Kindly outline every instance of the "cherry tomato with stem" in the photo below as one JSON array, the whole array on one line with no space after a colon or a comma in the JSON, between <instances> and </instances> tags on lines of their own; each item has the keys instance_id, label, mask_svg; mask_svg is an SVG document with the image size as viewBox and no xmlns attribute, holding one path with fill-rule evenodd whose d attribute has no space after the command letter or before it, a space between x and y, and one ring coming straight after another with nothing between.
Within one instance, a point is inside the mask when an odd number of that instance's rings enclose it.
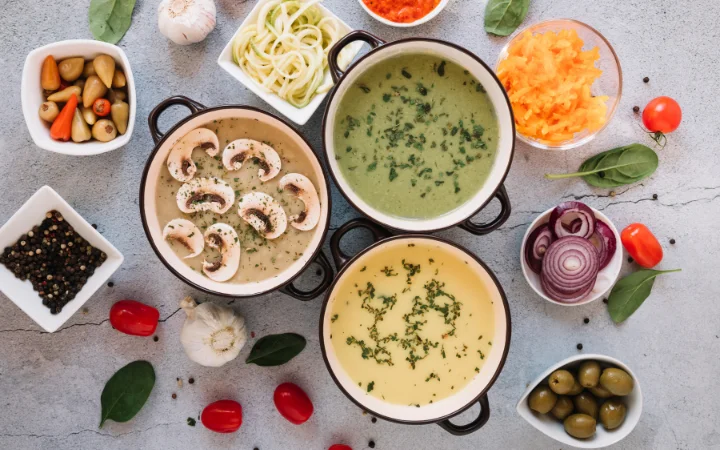
<instances>
[{"instance_id":1,"label":"cherry tomato with stem","mask_svg":"<svg viewBox=\"0 0 720 450\"><path fill-rule=\"evenodd\" d=\"M352 450L352 448L350 446L342 444L334 444L328 449L331 450Z\"/></svg>"},{"instance_id":2,"label":"cherry tomato with stem","mask_svg":"<svg viewBox=\"0 0 720 450\"><path fill-rule=\"evenodd\" d=\"M307 421L312 415L314 410L312 402L304 391L299 387L292 383L283 383L277 387L274 393L274 402L277 409L280 414L289 421L294 424L299 425Z\"/></svg>"},{"instance_id":3,"label":"cherry tomato with stem","mask_svg":"<svg viewBox=\"0 0 720 450\"><path fill-rule=\"evenodd\" d=\"M638 223L633 223L626 227L621 234L621 240L623 245L634 260L641 266L645 268L651 268L657 265L663 259L663 250L661 245L657 239L645 225Z\"/></svg>"},{"instance_id":4,"label":"cherry tomato with stem","mask_svg":"<svg viewBox=\"0 0 720 450\"><path fill-rule=\"evenodd\" d=\"M675 131L680 125L682 118L682 111L680 105L672 98L665 96L661 96L650 101L643 111L642 116L643 123L653 139L660 145L664 146L666 140L665 134Z\"/></svg>"},{"instance_id":5,"label":"cherry tomato with stem","mask_svg":"<svg viewBox=\"0 0 720 450\"><path fill-rule=\"evenodd\" d=\"M221 400L212 403L205 407L201 415L201 421L205 427L212 431L219 433L231 433L236 431L242 426L242 407L238 402L231 400Z\"/></svg>"},{"instance_id":6,"label":"cherry tomato with stem","mask_svg":"<svg viewBox=\"0 0 720 450\"><path fill-rule=\"evenodd\" d=\"M122 300L117 302L111 307L109 320L112 326L117 330L126 334L137 336L149 336L155 333L159 319L159 313L157 309L134 300Z\"/></svg>"}]
</instances>

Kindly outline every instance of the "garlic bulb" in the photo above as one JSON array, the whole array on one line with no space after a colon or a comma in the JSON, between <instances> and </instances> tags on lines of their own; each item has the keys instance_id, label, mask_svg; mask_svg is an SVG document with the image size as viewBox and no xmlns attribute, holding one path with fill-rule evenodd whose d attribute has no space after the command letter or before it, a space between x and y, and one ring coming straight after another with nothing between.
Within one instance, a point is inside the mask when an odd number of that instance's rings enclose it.
<instances>
[{"instance_id":1,"label":"garlic bulb","mask_svg":"<svg viewBox=\"0 0 720 450\"><path fill-rule=\"evenodd\" d=\"M158 8L158 25L162 34L179 45L188 45L202 41L214 29L216 22L216 8L213 0L162 0Z\"/></svg>"},{"instance_id":2,"label":"garlic bulb","mask_svg":"<svg viewBox=\"0 0 720 450\"><path fill-rule=\"evenodd\" d=\"M201 365L211 367L219 367L236 358L248 339L243 317L237 314L230 308L210 303L197 304L192 298L187 297L181 301L180 306L188 315L181 331L181 341L188 357L193 361Z\"/></svg>"}]
</instances>

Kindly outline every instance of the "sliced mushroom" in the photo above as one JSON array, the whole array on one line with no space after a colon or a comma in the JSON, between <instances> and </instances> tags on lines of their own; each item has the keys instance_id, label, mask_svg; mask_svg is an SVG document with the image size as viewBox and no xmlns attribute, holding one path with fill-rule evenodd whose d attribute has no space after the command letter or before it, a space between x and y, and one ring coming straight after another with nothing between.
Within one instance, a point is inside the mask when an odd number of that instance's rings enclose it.
<instances>
[{"instance_id":1,"label":"sliced mushroom","mask_svg":"<svg viewBox=\"0 0 720 450\"><path fill-rule=\"evenodd\" d=\"M217 178L198 178L184 184L177 192L176 198L179 209L183 212L190 213L201 211L211 211L218 214L223 214L229 210L235 201L235 194L231 186L224 181Z\"/></svg>"},{"instance_id":2,"label":"sliced mushroom","mask_svg":"<svg viewBox=\"0 0 720 450\"><path fill-rule=\"evenodd\" d=\"M223 152L223 164L227 171L235 171L240 169L245 161L252 160L259 165L258 175L261 181L265 182L273 178L279 174L281 167L281 160L277 152L270 146L261 142L249 139L238 139L227 145Z\"/></svg>"},{"instance_id":3,"label":"sliced mushroom","mask_svg":"<svg viewBox=\"0 0 720 450\"><path fill-rule=\"evenodd\" d=\"M305 209L299 214L288 217L292 226L299 230L304 231L312 230L318 223L320 219L321 208L318 194L311 180L301 174L295 173L291 173L282 177L279 182L279 188L283 190L287 190L303 202Z\"/></svg>"},{"instance_id":4,"label":"sliced mushroom","mask_svg":"<svg viewBox=\"0 0 720 450\"><path fill-rule=\"evenodd\" d=\"M226 281L232 278L238 270L240 263L241 250L239 240L236 231L232 226L222 223L216 223L208 228L204 236L205 240L210 247L217 249L220 253L220 259L212 262L203 261L203 272L211 279L215 281L222 282Z\"/></svg>"},{"instance_id":5,"label":"sliced mushroom","mask_svg":"<svg viewBox=\"0 0 720 450\"><path fill-rule=\"evenodd\" d=\"M274 239L280 236L285 232L287 225L287 218L284 209L274 198L267 194L259 192L253 192L242 197L239 202L238 214L260 234L267 239Z\"/></svg>"},{"instance_id":6,"label":"sliced mushroom","mask_svg":"<svg viewBox=\"0 0 720 450\"><path fill-rule=\"evenodd\" d=\"M216 156L219 151L219 143L216 134L211 130L204 128L196 128L185 135L177 142L176 142L171 150L167 160L167 167L172 177L182 182L187 182L192 180L197 170L197 167L192 159L192 153L195 148L199 148L206 151L209 156Z\"/></svg>"},{"instance_id":7,"label":"sliced mushroom","mask_svg":"<svg viewBox=\"0 0 720 450\"><path fill-rule=\"evenodd\" d=\"M165 227L163 231L163 238L167 240L174 240L180 243L188 249L192 253L183 258L188 259L198 256L204 249L204 241L203 234L197 226L189 220L178 218L170 221Z\"/></svg>"}]
</instances>

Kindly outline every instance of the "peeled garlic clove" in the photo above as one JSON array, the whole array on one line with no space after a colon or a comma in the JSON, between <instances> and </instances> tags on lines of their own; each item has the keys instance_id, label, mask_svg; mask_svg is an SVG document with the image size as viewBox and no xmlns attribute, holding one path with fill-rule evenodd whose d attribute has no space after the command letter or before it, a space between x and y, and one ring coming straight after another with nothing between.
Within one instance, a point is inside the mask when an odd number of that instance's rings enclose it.
<instances>
[{"instance_id":1,"label":"peeled garlic clove","mask_svg":"<svg viewBox=\"0 0 720 450\"><path fill-rule=\"evenodd\" d=\"M112 85L113 78L115 71L115 60L111 56L107 55L98 55L93 61L93 67L97 75L102 81L106 88L110 88Z\"/></svg>"},{"instance_id":2,"label":"peeled garlic clove","mask_svg":"<svg viewBox=\"0 0 720 450\"><path fill-rule=\"evenodd\" d=\"M83 105L87 108L91 107L95 100L102 97L106 94L108 89L105 85L97 75L92 75L87 79L84 87L82 96L83 98Z\"/></svg>"},{"instance_id":3,"label":"peeled garlic clove","mask_svg":"<svg viewBox=\"0 0 720 450\"><path fill-rule=\"evenodd\" d=\"M163 0L158 7L158 25L162 34L177 44L182 45L187 45L202 41L214 29L216 22L216 8L213 0Z\"/></svg>"},{"instance_id":4,"label":"peeled garlic clove","mask_svg":"<svg viewBox=\"0 0 720 450\"><path fill-rule=\"evenodd\" d=\"M209 367L219 367L236 358L247 341L247 333L243 317L230 308L209 302L198 305L192 298L187 297L181 301L180 306L186 313L187 317L180 334L181 343L189 359L201 365Z\"/></svg>"}]
</instances>

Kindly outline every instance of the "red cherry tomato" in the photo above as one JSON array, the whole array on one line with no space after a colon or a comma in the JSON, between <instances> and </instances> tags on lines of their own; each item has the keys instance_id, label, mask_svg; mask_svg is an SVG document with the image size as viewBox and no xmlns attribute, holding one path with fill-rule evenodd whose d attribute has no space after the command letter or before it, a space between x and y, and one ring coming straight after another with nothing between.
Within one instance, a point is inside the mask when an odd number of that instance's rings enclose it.
<instances>
[{"instance_id":1,"label":"red cherry tomato","mask_svg":"<svg viewBox=\"0 0 720 450\"><path fill-rule=\"evenodd\" d=\"M341 444L334 444L328 449L331 450L351 450L353 449L349 446Z\"/></svg>"},{"instance_id":2,"label":"red cherry tomato","mask_svg":"<svg viewBox=\"0 0 720 450\"><path fill-rule=\"evenodd\" d=\"M305 392L299 387L292 383L283 383L277 387L274 393L274 402L279 413L289 421L297 425L304 423L311 417L314 409L311 401Z\"/></svg>"},{"instance_id":3,"label":"red cherry tomato","mask_svg":"<svg viewBox=\"0 0 720 450\"><path fill-rule=\"evenodd\" d=\"M201 415L201 420L204 426L210 430L219 433L231 433L237 431L240 427L242 423L242 407L238 402L231 400L221 400L209 404L203 411Z\"/></svg>"},{"instance_id":4,"label":"red cherry tomato","mask_svg":"<svg viewBox=\"0 0 720 450\"><path fill-rule=\"evenodd\" d=\"M670 133L676 130L680 125L682 118L682 112L679 104L674 99L665 96L661 96L650 101L643 111L642 117L644 125L648 131L653 132Z\"/></svg>"},{"instance_id":5,"label":"red cherry tomato","mask_svg":"<svg viewBox=\"0 0 720 450\"><path fill-rule=\"evenodd\" d=\"M644 224L634 223L625 228L621 234L621 240L631 257L641 266L647 268L651 268L658 264L663 258L663 250L658 240Z\"/></svg>"},{"instance_id":6,"label":"red cherry tomato","mask_svg":"<svg viewBox=\"0 0 720 450\"><path fill-rule=\"evenodd\" d=\"M151 336L156 330L159 318L159 313L157 309L139 302L132 300L122 300L115 303L110 310L110 324L117 330L126 334L138 336Z\"/></svg>"}]
</instances>

